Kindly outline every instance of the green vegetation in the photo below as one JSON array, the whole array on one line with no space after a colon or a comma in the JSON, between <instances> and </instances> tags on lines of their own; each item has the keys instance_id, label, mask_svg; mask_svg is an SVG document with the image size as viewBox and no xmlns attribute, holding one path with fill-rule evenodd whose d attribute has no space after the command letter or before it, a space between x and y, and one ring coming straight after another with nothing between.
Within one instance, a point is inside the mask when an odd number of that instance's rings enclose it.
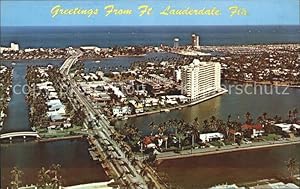
<instances>
[{"instance_id":1,"label":"green vegetation","mask_svg":"<svg viewBox=\"0 0 300 189\"><path fill-rule=\"evenodd\" d=\"M2 71L0 75L0 123L4 122L3 121L3 113L5 118L5 114L8 104L9 101L8 100L10 96L12 80L11 78L12 73L12 69L11 68L3 67L5 66L0 66L0 70Z\"/></svg>"},{"instance_id":2,"label":"green vegetation","mask_svg":"<svg viewBox=\"0 0 300 189\"><path fill-rule=\"evenodd\" d=\"M62 137L73 136L80 135L80 134L82 127L78 126L74 126L70 128L64 128L63 130L59 129L53 129L49 131L46 128L40 129L37 130L42 138L57 138Z\"/></svg>"},{"instance_id":3,"label":"green vegetation","mask_svg":"<svg viewBox=\"0 0 300 189\"><path fill-rule=\"evenodd\" d=\"M30 107L30 121L32 126L38 131L42 138L54 138L78 135L83 126L86 115L80 106L73 107L75 102L71 102L70 98L68 98L66 94L67 92L66 88L62 85L63 81L63 77L59 71L57 67L49 68L43 72L46 73L41 74L37 66L28 66L27 69L27 73L26 78L28 83L31 87L31 91L29 95L27 95L27 102ZM41 90L35 87L37 83L49 81L53 84L51 84L57 93L59 98L66 108L65 110L66 112L61 120L51 120L47 114L48 108L46 104L48 98L48 94L47 90ZM64 128L64 124L71 125L71 128ZM48 127L54 125L55 129L48 130Z\"/></svg>"},{"instance_id":4,"label":"green vegetation","mask_svg":"<svg viewBox=\"0 0 300 189\"><path fill-rule=\"evenodd\" d=\"M210 142L210 144L216 147L220 147L224 146L224 143L220 141L214 141Z\"/></svg>"},{"instance_id":5,"label":"green vegetation","mask_svg":"<svg viewBox=\"0 0 300 189\"><path fill-rule=\"evenodd\" d=\"M23 172L16 167L14 167L11 171L11 188L14 189L18 189L19 187L19 185L20 187L22 183L21 179L23 174Z\"/></svg>"},{"instance_id":6,"label":"green vegetation","mask_svg":"<svg viewBox=\"0 0 300 189\"><path fill-rule=\"evenodd\" d=\"M275 141L280 139L282 137L280 135L276 134L270 134L260 137L263 139L261 140L270 141Z\"/></svg>"},{"instance_id":7,"label":"green vegetation","mask_svg":"<svg viewBox=\"0 0 300 189\"><path fill-rule=\"evenodd\" d=\"M47 169L43 167L38 171L37 179L38 181L34 184L40 189L57 189L61 188L62 184L62 177L60 173L60 168L62 167L58 164L53 164ZM10 187L13 189L17 189L22 186L22 175L24 175L23 171L20 170L16 167L14 167L11 172L11 178Z\"/></svg>"},{"instance_id":8,"label":"green vegetation","mask_svg":"<svg viewBox=\"0 0 300 189\"><path fill-rule=\"evenodd\" d=\"M149 153L148 145L153 146L159 151L163 152L172 151L180 152L182 150L188 150L188 149L208 147L208 143L213 146L221 148L222 146L233 145L251 144L252 142L271 141L277 141L286 136L286 132L284 132L273 124L285 122L286 123L297 123L297 109L291 111L288 119L279 118L279 116L269 117L264 113L255 120L250 112L245 112L245 122L240 122L242 121L232 119L231 115L228 115L226 120L219 119L212 115L209 120L204 120L201 124L198 118L196 118L191 122L186 122L183 120L171 119L161 123L156 123L152 122L148 126L151 130L150 135L144 137L136 126L126 124L122 127L118 129L118 135L114 140L126 142L134 152L140 152ZM221 138L214 138L213 141L202 141L199 136L201 134L210 133L214 133L216 132L222 134L222 140L218 140ZM293 132L299 132L296 128Z\"/></svg>"}]
</instances>

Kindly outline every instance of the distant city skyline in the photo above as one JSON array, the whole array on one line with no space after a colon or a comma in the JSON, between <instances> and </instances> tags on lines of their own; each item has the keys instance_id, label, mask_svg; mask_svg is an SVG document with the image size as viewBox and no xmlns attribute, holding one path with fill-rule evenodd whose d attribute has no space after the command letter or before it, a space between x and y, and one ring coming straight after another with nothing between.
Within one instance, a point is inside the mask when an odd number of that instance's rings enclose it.
<instances>
[{"instance_id":1,"label":"distant city skyline","mask_svg":"<svg viewBox=\"0 0 300 189\"><path fill-rule=\"evenodd\" d=\"M143 1L138 0L128 2L128 0L110 1L107 0L103 1L98 0L92 1L24 1L17 0L13 1L1 1L1 26L78 26L82 25L93 26L131 25L299 25L299 0L290 0L286 1L270 0L263 1L259 0L253 0L249 1L243 0L189 0L157 1L153 0ZM211 8L215 7L221 10L223 16L162 16L158 13L169 5L173 8L180 9L190 8L193 9ZM59 15L54 18L51 17L50 11L55 5L60 5L64 8L74 8L99 9L99 15L93 15L89 18L82 15L63 16ZM104 5L114 4L116 8L133 9L134 15L115 16L113 15L104 17ZM228 13L228 6L238 5L248 10L250 16L238 16L230 17ZM137 7L142 4L146 4L153 7L153 16L138 16Z\"/></svg>"}]
</instances>

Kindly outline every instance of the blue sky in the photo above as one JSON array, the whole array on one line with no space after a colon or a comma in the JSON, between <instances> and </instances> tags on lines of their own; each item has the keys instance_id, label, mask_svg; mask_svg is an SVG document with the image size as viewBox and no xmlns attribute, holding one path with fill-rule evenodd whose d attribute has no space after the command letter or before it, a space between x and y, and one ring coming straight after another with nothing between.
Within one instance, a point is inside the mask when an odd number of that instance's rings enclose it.
<instances>
[{"instance_id":1,"label":"blue sky","mask_svg":"<svg viewBox=\"0 0 300 189\"><path fill-rule=\"evenodd\" d=\"M299 24L299 0L84 0L78 1L76 0L53 1L39 1L9 0L5 1L1 0L1 26L57 26L94 25L98 26L115 25L294 25ZM209 16L162 16L158 14L168 5L174 8L183 9L188 7L196 9L218 7L222 12L222 16L217 17ZM99 15L89 17L81 15L74 15L51 17L50 10L56 5L60 5L65 8L90 8L94 9L98 8L100 12ZM133 9L135 14L128 16L104 16L104 5L114 4L117 7L127 9ZM248 9L249 15L244 17L241 16L229 17L228 6L236 5ZM147 4L153 8L153 15L149 16L139 17L136 10L138 6L143 4Z\"/></svg>"}]
</instances>

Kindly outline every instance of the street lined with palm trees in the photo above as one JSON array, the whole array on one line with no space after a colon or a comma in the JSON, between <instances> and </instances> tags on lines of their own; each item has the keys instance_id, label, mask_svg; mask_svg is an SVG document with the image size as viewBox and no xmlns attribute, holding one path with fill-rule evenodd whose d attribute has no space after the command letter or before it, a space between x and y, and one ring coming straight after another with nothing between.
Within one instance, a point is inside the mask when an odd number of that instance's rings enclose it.
<instances>
[{"instance_id":1,"label":"street lined with palm trees","mask_svg":"<svg viewBox=\"0 0 300 189\"><path fill-rule=\"evenodd\" d=\"M95 110L88 100L81 94L76 84L68 74L69 69L75 61L73 63L67 64L63 64L62 70L66 80L64 83L68 85L71 89L69 94L74 94L74 96L80 103L84 108L88 117L88 125L86 126L88 130L89 140L92 146L96 147L97 151L101 155L105 158L100 161L102 161L108 158L109 161L105 161L105 164L109 166L108 168L110 173L110 176L118 182L124 187L131 188L164 188L164 186L158 181L156 176L152 173L151 169L147 169L147 167L141 163L137 160L132 162L138 161L133 165L129 159L131 158L135 159L134 155L126 153L122 150L122 145L118 144L112 137L116 132L109 124L104 115L103 115L97 110ZM103 148L110 147L112 148L110 153ZM65 69L64 66L70 67ZM81 56L80 53L77 55Z\"/></svg>"}]
</instances>

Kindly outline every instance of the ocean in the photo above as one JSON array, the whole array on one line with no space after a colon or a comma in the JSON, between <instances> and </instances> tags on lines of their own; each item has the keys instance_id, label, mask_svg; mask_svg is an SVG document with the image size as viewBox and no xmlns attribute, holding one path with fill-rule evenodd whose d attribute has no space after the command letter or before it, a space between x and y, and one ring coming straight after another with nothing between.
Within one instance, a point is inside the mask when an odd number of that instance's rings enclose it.
<instances>
[{"instance_id":1,"label":"ocean","mask_svg":"<svg viewBox=\"0 0 300 189\"><path fill-rule=\"evenodd\" d=\"M41 47L48 48L58 48L88 46L111 47L117 46L146 45L158 45L163 44L172 45L174 37L179 37L181 45L191 44L191 34L194 33L200 35L200 41L201 45L235 45L258 44L294 43L300 43L300 26L121 26L100 27L90 26L77 26L75 27L1 27L1 46L9 46L12 41L19 44L21 48L37 48Z\"/></svg>"}]
</instances>

